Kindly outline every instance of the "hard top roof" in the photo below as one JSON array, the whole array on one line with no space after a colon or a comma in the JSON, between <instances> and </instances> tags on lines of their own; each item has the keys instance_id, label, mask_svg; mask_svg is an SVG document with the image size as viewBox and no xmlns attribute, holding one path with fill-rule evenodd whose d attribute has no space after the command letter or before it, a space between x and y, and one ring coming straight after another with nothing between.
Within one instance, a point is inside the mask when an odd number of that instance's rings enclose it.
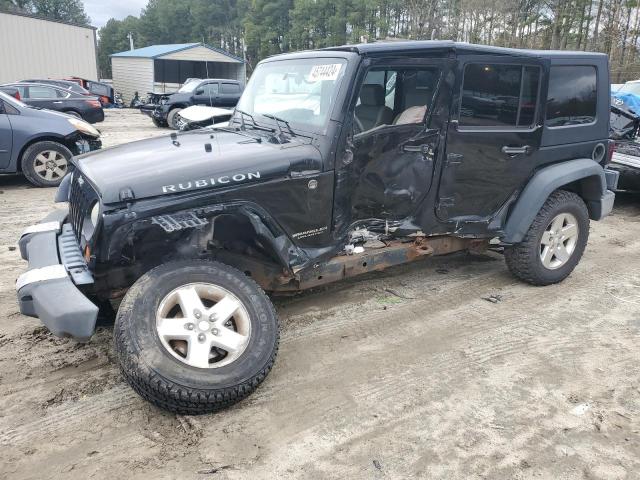
<instances>
[{"instance_id":1,"label":"hard top roof","mask_svg":"<svg viewBox=\"0 0 640 480\"><path fill-rule=\"evenodd\" d=\"M322 50L350 51L365 55L371 55L393 53L406 53L414 51L435 50L451 50L460 53L479 53L501 55L565 58L586 57L606 57L604 53L573 51L517 49L473 44L462 42L456 42L448 40L425 40L421 41L388 41L331 47Z\"/></svg>"}]
</instances>

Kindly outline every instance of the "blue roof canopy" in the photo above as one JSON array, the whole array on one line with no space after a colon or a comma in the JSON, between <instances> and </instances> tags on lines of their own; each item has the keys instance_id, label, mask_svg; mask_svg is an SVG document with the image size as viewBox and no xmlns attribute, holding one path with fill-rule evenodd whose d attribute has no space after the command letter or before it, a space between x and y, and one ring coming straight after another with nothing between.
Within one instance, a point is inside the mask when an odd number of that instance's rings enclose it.
<instances>
[{"instance_id":1,"label":"blue roof canopy","mask_svg":"<svg viewBox=\"0 0 640 480\"><path fill-rule=\"evenodd\" d=\"M229 57L239 62L245 63L243 59L221 49L215 48L203 43L186 43L182 44L155 45L112 54L111 57L120 57L155 58L200 46L207 48L211 50Z\"/></svg>"}]
</instances>

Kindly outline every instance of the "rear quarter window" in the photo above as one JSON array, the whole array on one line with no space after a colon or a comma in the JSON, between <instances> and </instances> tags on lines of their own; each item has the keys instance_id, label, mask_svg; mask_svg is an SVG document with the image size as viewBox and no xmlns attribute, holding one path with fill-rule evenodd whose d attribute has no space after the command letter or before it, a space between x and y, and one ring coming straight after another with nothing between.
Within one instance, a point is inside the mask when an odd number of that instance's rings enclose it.
<instances>
[{"instance_id":1,"label":"rear quarter window","mask_svg":"<svg viewBox=\"0 0 640 480\"><path fill-rule=\"evenodd\" d=\"M596 118L597 90L597 75L595 66L552 66L550 69L549 86L547 98L546 119L546 127L576 126L592 124Z\"/></svg>"}]
</instances>

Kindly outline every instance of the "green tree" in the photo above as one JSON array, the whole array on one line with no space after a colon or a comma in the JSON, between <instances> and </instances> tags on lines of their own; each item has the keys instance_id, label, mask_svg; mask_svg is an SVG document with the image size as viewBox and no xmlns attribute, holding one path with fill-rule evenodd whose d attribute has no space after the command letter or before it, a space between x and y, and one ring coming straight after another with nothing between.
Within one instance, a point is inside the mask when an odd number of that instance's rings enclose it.
<instances>
[{"instance_id":1,"label":"green tree","mask_svg":"<svg viewBox=\"0 0 640 480\"><path fill-rule=\"evenodd\" d=\"M85 25L90 25L90 19L84 11L84 6L81 0L31 0L29 4L33 13L49 18L64 21Z\"/></svg>"},{"instance_id":2,"label":"green tree","mask_svg":"<svg viewBox=\"0 0 640 480\"><path fill-rule=\"evenodd\" d=\"M129 50L130 46L128 34L132 32L135 45L138 47L147 45L147 41L140 33L140 19L133 16L129 16L122 20L110 19L98 32L99 37L98 50L98 61L101 78L111 78L112 75L110 54L119 52Z\"/></svg>"}]
</instances>

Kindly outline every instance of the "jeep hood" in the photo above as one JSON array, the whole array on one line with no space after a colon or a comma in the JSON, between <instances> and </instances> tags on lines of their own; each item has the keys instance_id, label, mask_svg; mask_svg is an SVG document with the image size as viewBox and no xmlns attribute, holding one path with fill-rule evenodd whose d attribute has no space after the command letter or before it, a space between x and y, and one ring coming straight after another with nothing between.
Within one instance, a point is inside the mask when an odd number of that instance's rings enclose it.
<instances>
[{"instance_id":1,"label":"jeep hood","mask_svg":"<svg viewBox=\"0 0 640 480\"><path fill-rule=\"evenodd\" d=\"M295 138L291 142L283 144L271 143L263 136L260 143L248 135L259 136L254 132L243 134L220 130L205 129L196 131L147 139L92 152L75 158L74 162L83 175L93 184L106 205L124 200L120 192L130 192L135 200L164 195L174 195L193 190L238 188L244 185L288 176L293 167L296 171L320 169L320 154L316 148Z\"/></svg>"}]
</instances>

